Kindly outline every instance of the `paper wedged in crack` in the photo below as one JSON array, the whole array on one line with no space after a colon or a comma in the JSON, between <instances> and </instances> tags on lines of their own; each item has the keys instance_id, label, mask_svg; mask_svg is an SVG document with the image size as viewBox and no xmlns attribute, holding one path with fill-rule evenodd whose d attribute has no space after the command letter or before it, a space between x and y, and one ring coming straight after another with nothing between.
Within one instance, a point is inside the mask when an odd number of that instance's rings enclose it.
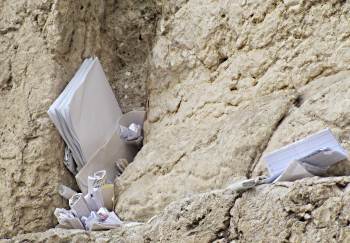
<instances>
[{"instance_id":1,"label":"paper wedged in crack","mask_svg":"<svg viewBox=\"0 0 350 243\"><path fill-rule=\"evenodd\" d=\"M125 219L146 220L158 213L169 203L182 197L209 190L226 187L236 177L267 174L262 157L265 154L325 128L330 127L347 151L350 147L348 140L349 119L347 113L350 82L348 68L350 60L346 47L350 44L348 39L337 38L347 32L349 25L347 12L350 8L349 3L322 1L285 3L280 1L190 1L163 4L164 12L158 26L157 37L152 50L151 62L148 121L145 126L145 145L134 161L120 178L120 192L116 210ZM341 168L338 172L349 173L349 169ZM346 161L341 166L349 167Z\"/></svg>"},{"instance_id":2,"label":"paper wedged in crack","mask_svg":"<svg viewBox=\"0 0 350 243\"><path fill-rule=\"evenodd\" d=\"M137 107L143 107L146 102L146 85L148 64L148 56L154 34L156 18L159 8L153 1L142 2L136 1L108 2L98 0L76 1L69 0L57 1L12 1L6 0L0 2L0 151L0 174L3 179L0 183L1 204L0 217L0 238L13 236L19 233L41 231L54 226L56 223L52 214L54 208L67 206L65 200L58 195L57 186L62 183L77 190L74 179L63 166L63 142L45 112L62 91L85 58L91 56L99 56L123 112L127 112Z\"/></svg>"},{"instance_id":3,"label":"paper wedged in crack","mask_svg":"<svg viewBox=\"0 0 350 243\"><path fill-rule=\"evenodd\" d=\"M1 170L0 192L12 198L1 197L1 235L9 236L22 232L43 230L52 225L52 208L64 205L61 198L53 192L61 181L72 183L62 164L63 145L44 112L75 72L83 57L99 53L104 62L113 88L125 110L146 104L146 79L150 93L148 121L144 149L122 179L121 198L117 206L125 217L147 219L160 212L172 201L202 191L221 187L224 182L215 180L223 174L228 178L249 174L258 175L266 172L261 159L261 155L327 127L332 128L344 147L349 151L349 71L349 3L345 1L262 1L258 0L236 1L162 1L161 16L157 16L158 8L154 2L124 1L88 1L1 1L0 6L0 70L0 115L1 141L0 152ZM270 240L297 242L306 241L350 241L347 223L347 194L339 194L345 184L327 183L310 186L310 181L304 180L288 190L285 184L266 189L265 193L254 195L247 193L239 208L243 215L236 215L232 238L237 241ZM196 224L200 225L202 215L189 212L195 219L181 235L195 238L197 232L213 236L204 239L222 239L227 233L226 227L210 223L210 231L192 229ZM78 232L52 231L31 237L35 239L77 239L81 241L106 236L102 234L85 235ZM141 242L149 239L137 228L129 231L110 231L112 239L129 237L130 242ZM150 239L169 241L182 239L174 233L175 239L163 232L171 232L171 226ZM292 93L294 104L279 104L287 97L286 93ZM276 104L272 101L265 105L264 96L275 94ZM343 163L335 172L349 172L349 164ZM158 28L154 43L154 25ZM308 223L309 213L314 223ZM274 107L284 107L280 112ZM211 231L217 229L218 237ZM185 223L188 217L180 217ZM180 227L174 222L173 229ZM153 49L149 58L150 45ZM289 197L280 200L284 194Z\"/></svg>"},{"instance_id":4,"label":"paper wedged in crack","mask_svg":"<svg viewBox=\"0 0 350 243\"><path fill-rule=\"evenodd\" d=\"M92 232L88 234L83 231L51 230L41 233L19 235L8 242L22 242L26 240L37 241L53 241L57 242L74 241L107 241L142 242L146 240L153 242L229 242L235 241L240 242L268 242L272 241L281 242L287 240L291 242L313 242L317 239L321 242L347 242L350 238L350 231L347 224L349 219L348 215L350 194L349 185L350 177L334 177L332 178L307 178L294 183L289 182L259 186L254 190L248 191L241 195L220 190L194 195L171 203L156 217L150 222L142 224L123 226L107 232Z\"/></svg>"}]
</instances>

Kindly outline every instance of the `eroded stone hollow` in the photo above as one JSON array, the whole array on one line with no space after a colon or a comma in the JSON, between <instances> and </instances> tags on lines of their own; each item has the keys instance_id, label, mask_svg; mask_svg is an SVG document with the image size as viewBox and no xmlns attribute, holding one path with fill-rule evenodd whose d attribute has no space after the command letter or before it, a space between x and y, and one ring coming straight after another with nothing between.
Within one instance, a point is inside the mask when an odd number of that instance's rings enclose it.
<instances>
[{"instance_id":1,"label":"eroded stone hollow","mask_svg":"<svg viewBox=\"0 0 350 243\"><path fill-rule=\"evenodd\" d=\"M55 241L89 241L104 240L134 242L249 242L256 241L271 242L345 242L350 240L348 199L349 195L349 176L305 179L294 183L260 186L253 190L239 194L222 190L235 179L266 174L262 156L266 153L326 127L331 128L344 147L349 151L350 123L350 1L256 0L232 1L225 0L125 1L4 1L0 2L0 133L0 171L2 178L0 182L0 233L2 237L10 237L19 233L43 231L55 224L52 214L53 208L65 205L55 189L58 183L72 184L73 180L65 170L62 162L63 144L46 114L47 108L59 94L85 57L95 55L99 57L124 111L147 104L148 111L145 132L146 136L144 146L135 159L118 181L118 199L115 210L122 219L145 222L155 215L155 219L140 226L105 232L92 232L50 230L44 233L21 235L12 240ZM334 173L349 174L349 163L345 162L335 168Z\"/></svg>"},{"instance_id":2,"label":"eroded stone hollow","mask_svg":"<svg viewBox=\"0 0 350 243\"><path fill-rule=\"evenodd\" d=\"M146 81L149 73L149 64L148 57L155 34L155 29L159 8L153 1L69 1L0 1L0 8L0 167L0 236L6 237L25 232L41 231L54 226L56 223L52 213L55 207L67 206L57 193L57 186L61 183L72 186L76 183L62 164L63 143L46 113L49 106L57 97L85 58L91 56L99 57L113 89L123 110L128 111L133 108L144 107L147 101Z\"/></svg>"}]
</instances>

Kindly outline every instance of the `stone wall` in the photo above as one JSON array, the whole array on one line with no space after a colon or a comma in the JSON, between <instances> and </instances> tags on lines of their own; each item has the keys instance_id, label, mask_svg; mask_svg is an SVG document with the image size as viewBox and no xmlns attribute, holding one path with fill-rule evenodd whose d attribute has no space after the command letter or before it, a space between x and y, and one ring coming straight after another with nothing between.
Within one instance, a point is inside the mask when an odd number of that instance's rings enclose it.
<instances>
[{"instance_id":1,"label":"stone wall","mask_svg":"<svg viewBox=\"0 0 350 243\"><path fill-rule=\"evenodd\" d=\"M0 56L1 60L0 97L0 169L1 173L0 188L0 236L14 235L18 232L28 232L42 230L52 225L54 221L52 214L54 207L64 205L63 200L56 193L56 186L63 181L71 185L73 181L62 165L62 142L50 123L46 111L52 100L59 92L54 86L61 82L61 88L63 83L57 73L57 67L52 51L52 47L48 42L48 32L54 17L52 11L53 3L49 1L1 1L0 5Z\"/></svg>"},{"instance_id":2,"label":"stone wall","mask_svg":"<svg viewBox=\"0 0 350 243\"><path fill-rule=\"evenodd\" d=\"M83 1L63 0L0 1L0 142L0 194L0 237L8 237L19 233L43 230L53 226L52 208L65 205L54 189L61 182L74 183L62 165L63 144L46 114L47 108L59 94L85 57L95 55L100 57L123 110L145 105L148 91L149 95L145 145L116 184L119 192L116 210L123 220L146 221L154 215L159 215L149 223L105 232L92 232L52 230L42 233L17 236L14 241L64 241L187 242L249 242L253 241L300 242L330 242L349 241L348 177L330 178L313 178L291 183L260 186L256 189L240 194L219 190L238 178L266 173L262 159L265 153L329 126L346 149L350 151L350 115L350 2L342 0L251 0L233 1L229 0L113 1ZM344 161L333 173L350 174L349 163ZM156 25L158 14L161 10L161 17Z\"/></svg>"},{"instance_id":3,"label":"stone wall","mask_svg":"<svg viewBox=\"0 0 350 243\"><path fill-rule=\"evenodd\" d=\"M79 230L65 230L53 229L43 233L21 235L5 242L115 242L213 242L217 243L272 242L349 242L350 238L349 219L349 189L350 178L346 177L326 178L328 179L310 178L304 179L294 183L279 183L275 185L263 185L242 194L236 194L229 190L217 190L182 199L169 204L162 213L147 223L136 226L123 226L115 230L99 232L87 232Z\"/></svg>"},{"instance_id":4,"label":"stone wall","mask_svg":"<svg viewBox=\"0 0 350 243\"><path fill-rule=\"evenodd\" d=\"M86 1L61 0L9 1L0 1L0 176L0 237L9 236L24 232L44 230L54 226L55 220L52 214L55 207L61 207L67 205L57 193L56 187L61 183L74 186L75 182L63 165L63 143L46 113L47 109L60 93L78 68L84 58L93 55L99 56L124 111L145 105L146 99L147 58L154 34L155 23L158 9L152 1L112 1L108 0Z\"/></svg>"},{"instance_id":5,"label":"stone wall","mask_svg":"<svg viewBox=\"0 0 350 243\"><path fill-rule=\"evenodd\" d=\"M120 180L120 194L116 209L124 219L145 220L162 211L164 207L174 200L196 193L224 187L237 177L262 174L265 169L261 157L266 153L326 127L330 127L348 151L350 147L349 89L350 85L350 3L346 1L300 1L254 0L234 1L224 0L214 1L191 0L165 2L151 58L151 74L149 82L150 96L150 106L146 129L148 140L132 165L128 167ZM340 171L349 173L347 163Z\"/></svg>"}]
</instances>

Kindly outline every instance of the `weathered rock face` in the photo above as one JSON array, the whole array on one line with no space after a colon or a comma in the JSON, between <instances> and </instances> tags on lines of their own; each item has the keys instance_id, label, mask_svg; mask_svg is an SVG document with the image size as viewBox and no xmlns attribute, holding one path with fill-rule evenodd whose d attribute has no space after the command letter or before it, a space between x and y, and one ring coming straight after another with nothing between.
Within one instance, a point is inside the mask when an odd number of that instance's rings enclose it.
<instances>
[{"instance_id":1,"label":"weathered rock face","mask_svg":"<svg viewBox=\"0 0 350 243\"><path fill-rule=\"evenodd\" d=\"M35 1L31 2L23 1L1 1L0 5L0 56L1 60L0 97L0 130L1 134L0 151L0 169L1 173L0 188L0 236L14 235L18 232L27 232L46 229L48 225L53 225L52 213L55 206L63 205L63 200L55 193L58 183L64 181L69 185L73 182L61 163L62 154L55 151L62 151L62 142L52 127L46 114L46 110L53 98L57 93L53 87L56 82L57 74L55 70L57 66L47 41L48 34L47 29L53 16L50 12L53 3L46 1Z\"/></svg>"},{"instance_id":2,"label":"weathered rock face","mask_svg":"<svg viewBox=\"0 0 350 243\"><path fill-rule=\"evenodd\" d=\"M314 178L301 180L294 183L281 183L274 186L265 186L256 191L250 191L237 200L231 211L230 231L232 239L236 239L242 242L252 242L254 241L273 242L347 242L350 240L349 221L349 207L347 202L349 195L349 177L344 178L332 178L320 179Z\"/></svg>"},{"instance_id":3,"label":"weathered rock face","mask_svg":"<svg viewBox=\"0 0 350 243\"><path fill-rule=\"evenodd\" d=\"M103 232L86 232L78 230L51 230L44 233L21 235L5 242L134 242L214 242L218 243L233 242L349 242L350 238L349 221L349 201L350 193L349 189L350 177L339 177L326 179L312 178L305 179L294 183L281 183L274 185L263 185L242 194L237 194L227 190L213 191L209 193L200 194L171 203L161 214L148 223L142 225L130 227L123 226L119 229Z\"/></svg>"},{"instance_id":4,"label":"weathered rock face","mask_svg":"<svg viewBox=\"0 0 350 243\"><path fill-rule=\"evenodd\" d=\"M61 85L65 85L79 66L84 58L93 55L98 56L109 79L111 85L114 90L121 107L123 111L128 111L136 107L144 107L147 100L146 81L148 76L149 64L147 59L155 34L155 29L159 8L155 1L149 0L140 2L132 0L120 1L107 0L91 1L79 1L63 0L54 4L56 8L52 9L52 13L55 17L53 24L53 29L50 29L51 43L60 65L64 67L60 69L65 73L61 75L64 80Z\"/></svg>"},{"instance_id":5,"label":"weathered rock face","mask_svg":"<svg viewBox=\"0 0 350 243\"><path fill-rule=\"evenodd\" d=\"M36 1L0 1L0 177L0 237L14 235L20 232L29 232L43 230L53 226L55 222L52 214L55 207L61 207L66 204L57 193L56 188L59 183L74 185L73 179L65 169L62 163L63 155L63 144L46 113L49 106L62 90L84 58L91 55L99 56L124 111L131 107L144 106L146 98L145 71L148 64L146 59L154 33L157 8L151 0L140 3L136 1L73 1L69 0L59 1L50 0Z\"/></svg>"},{"instance_id":6,"label":"weathered rock face","mask_svg":"<svg viewBox=\"0 0 350 243\"><path fill-rule=\"evenodd\" d=\"M188 0L161 1L161 17L154 37L156 18L159 8L155 1L97 1L49 0L45 1L0 1L0 139L0 194L0 237L13 235L17 233L42 230L53 225L52 209L64 204L54 191L58 183L71 184L72 180L62 166L62 143L46 114L47 108L58 95L85 57L92 55L99 56L124 111L145 104L146 94L145 80L148 80L149 103L145 145L136 158L118 181L119 195L115 211L125 220L145 221L154 215L158 215L155 219L142 225L105 232L92 232L52 230L42 233L17 236L13 241L29 241L64 242L68 241L181 242L249 242L253 241L272 242L342 242L349 241L349 178L307 179L292 183L260 186L256 189L240 194L219 190L239 177L266 174L262 158L265 153L326 127L330 127L340 139L344 147L349 151L350 121L349 115L350 99L350 5L349 1L257 0L230 1ZM349 164L343 162L334 173L350 173Z\"/></svg>"},{"instance_id":7,"label":"weathered rock face","mask_svg":"<svg viewBox=\"0 0 350 243\"><path fill-rule=\"evenodd\" d=\"M151 57L152 68L149 86L150 90L150 106L146 131L148 136L146 143L134 162L120 178L121 190L116 210L124 219L145 220L158 213L170 202L191 194L224 187L235 177L261 174L265 171L261 155L326 127L330 127L341 140L345 148L350 149L349 86L350 38L350 4L346 1L261 1L257 0L233 1L213 1L191 0L165 3Z\"/></svg>"}]
</instances>

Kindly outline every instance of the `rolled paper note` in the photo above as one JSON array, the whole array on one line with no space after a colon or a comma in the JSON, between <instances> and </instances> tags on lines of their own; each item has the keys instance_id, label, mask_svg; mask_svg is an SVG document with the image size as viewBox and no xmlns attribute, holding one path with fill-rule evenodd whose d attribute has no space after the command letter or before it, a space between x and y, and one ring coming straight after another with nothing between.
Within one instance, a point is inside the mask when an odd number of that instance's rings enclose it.
<instances>
[{"instance_id":1,"label":"rolled paper note","mask_svg":"<svg viewBox=\"0 0 350 243\"><path fill-rule=\"evenodd\" d=\"M95 202L98 208L100 208L104 206L104 204L102 194L101 187L99 188L94 188L92 194L93 199Z\"/></svg>"},{"instance_id":2,"label":"rolled paper note","mask_svg":"<svg viewBox=\"0 0 350 243\"><path fill-rule=\"evenodd\" d=\"M94 177L98 179L99 180L103 180L105 178L106 172L105 170L100 170L102 171L98 171L94 173Z\"/></svg>"},{"instance_id":3,"label":"rolled paper note","mask_svg":"<svg viewBox=\"0 0 350 243\"><path fill-rule=\"evenodd\" d=\"M92 193L89 193L84 196L86 202L88 206L91 211L97 211L99 208L95 201L93 196Z\"/></svg>"},{"instance_id":4,"label":"rolled paper note","mask_svg":"<svg viewBox=\"0 0 350 243\"><path fill-rule=\"evenodd\" d=\"M78 194L78 192L67 186L66 185L60 184L58 188L58 191L60 195L68 200L74 196L74 195Z\"/></svg>"},{"instance_id":5,"label":"rolled paper note","mask_svg":"<svg viewBox=\"0 0 350 243\"><path fill-rule=\"evenodd\" d=\"M69 171L74 175L78 174L77 173L77 166L73 158L71 150L66 146L65 145L64 156L64 164Z\"/></svg>"},{"instance_id":6,"label":"rolled paper note","mask_svg":"<svg viewBox=\"0 0 350 243\"><path fill-rule=\"evenodd\" d=\"M71 210L67 210L62 208L56 208L54 212L54 214L56 217L59 223L59 227L61 228L70 229L84 229L84 227L82 223L79 218L78 218L73 214Z\"/></svg>"},{"instance_id":7,"label":"rolled paper note","mask_svg":"<svg viewBox=\"0 0 350 243\"><path fill-rule=\"evenodd\" d=\"M146 117L146 112L144 111L138 111L134 110L136 111L131 111L122 115L118 122L120 126L120 128L119 133L122 138L126 144L136 145L138 147L142 144L143 138L142 134L143 126L144 121Z\"/></svg>"},{"instance_id":8,"label":"rolled paper note","mask_svg":"<svg viewBox=\"0 0 350 243\"><path fill-rule=\"evenodd\" d=\"M106 171L104 170L99 171L95 172L93 176L88 176L88 192L91 193L92 193L94 188L98 188L102 186L102 185L106 183Z\"/></svg>"},{"instance_id":9,"label":"rolled paper note","mask_svg":"<svg viewBox=\"0 0 350 243\"><path fill-rule=\"evenodd\" d=\"M68 187L64 185L60 184L58 188L58 191L60 195L64 198L68 200L74 196L74 195L78 193L77 192Z\"/></svg>"},{"instance_id":10,"label":"rolled paper note","mask_svg":"<svg viewBox=\"0 0 350 243\"><path fill-rule=\"evenodd\" d=\"M69 205L73 212L75 212L76 216L80 218L80 217L84 216L88 216L90 214L90 210L88 206L82 193L78 193L69 199Z\"/></svg>"}]
</instances>

